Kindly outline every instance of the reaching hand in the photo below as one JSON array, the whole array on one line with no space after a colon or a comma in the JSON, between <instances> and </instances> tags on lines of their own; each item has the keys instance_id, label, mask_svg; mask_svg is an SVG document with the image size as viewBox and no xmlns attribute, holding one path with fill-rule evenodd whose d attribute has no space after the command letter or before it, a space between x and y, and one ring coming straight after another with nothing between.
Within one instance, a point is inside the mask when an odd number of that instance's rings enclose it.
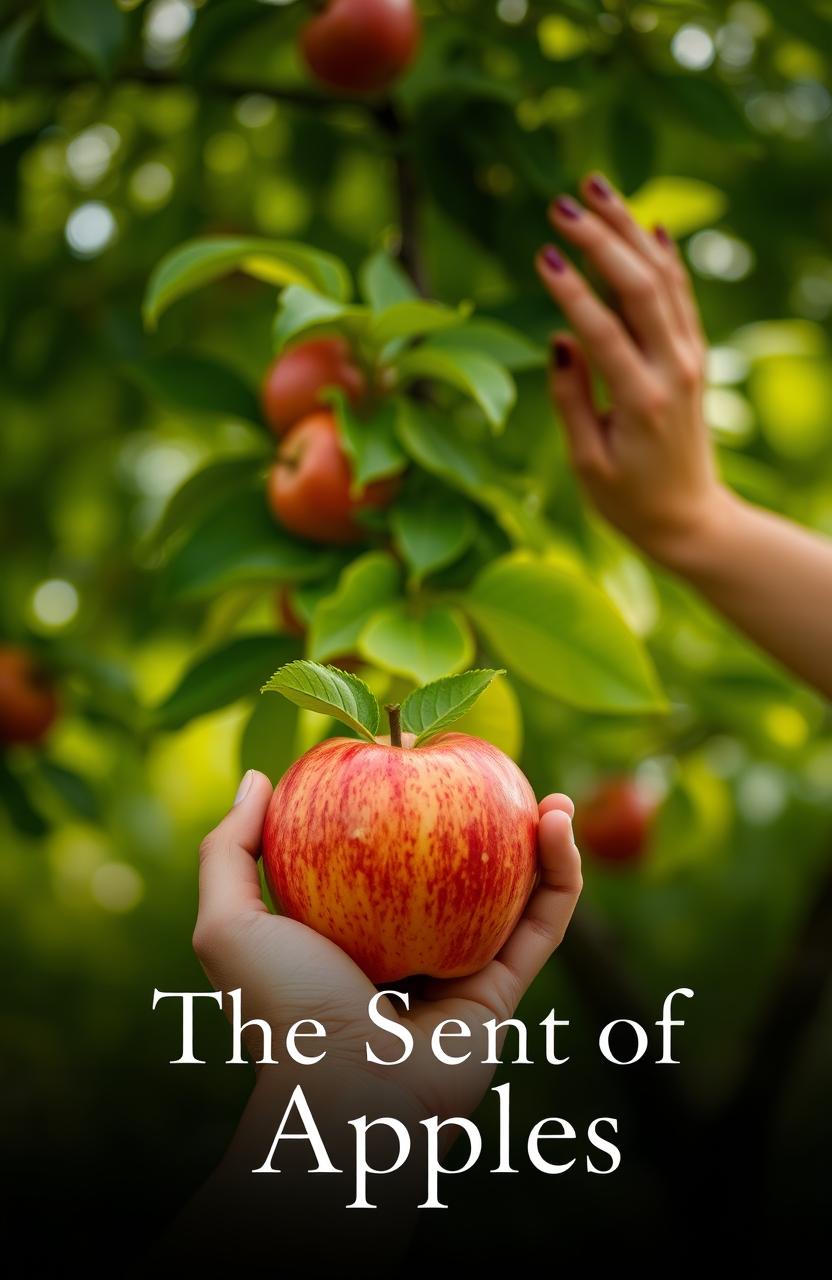
<instances>
[{"instance_id":1,"label":"reaching hand","mask_svg":"<svg viewBox=\"0 0 832 1280\"><path fill-rule=\"evenodd\" d=\"M366 1008L377 989L340 947L299 922L270 912L262 899L257 863L262 829L272 787L265 775L251 771L244 777L234 807L202 844L200 855L200 897L194 947L216 990L242 989L244 1016L268 1021L277 1036L297 1020L316 1018L327 1028L326 1063L341 1075L377 1073L404 1093L420 1113L469 1115L484 1093L495 1067L478 1064L464 1071L438 1064L430 1049L431 1032L442 1019L457 1018L481 1032L483 1020L509 1018L527 988L562 939L581 890L580 859L571 834L572 802L563 795L550 795L542 802L539 832L540 880L516 929L495 960L471 977L446 981L428 979L406 1013L400 1001L381 1000L378 1011L395 1021L405 1020L415 1039L414 1050L408 1061L394 1068L374 1066L366 1061L365 1041L369 1040L380 1057L396 1058L402 1047L369 1021ZM476 1037L471 1041L472 1063L479 1057ZM252 1044L253 1056L260 1056L261 1042ZM390 983L390 989L401 990L408 984Z\"/></svg>"},{"instance_id":2,"label":"reaching hand","mask_svg":"<svg viewBox=\"0 0 832 1280\"><path fill-rule=\"evenodd\" d=\"M550 218L558 233L582 251L592 268L613 288L617 310L606 304L553 245L540 250L536 265L542 280L576 333L557 333L554 338L551 390L563 420L573 464L590 498L605 517L649 554L668 564L698 536L723 500L702 409L705 345L690 282L677 250L661 227L650 235L632 219L623 201L601 176L593 175L582 184L586 207L563 195L550 206ZM594 396L590 368L596 369L606 384L612 408L604 412Z\"/></svg>"}]
</instances>

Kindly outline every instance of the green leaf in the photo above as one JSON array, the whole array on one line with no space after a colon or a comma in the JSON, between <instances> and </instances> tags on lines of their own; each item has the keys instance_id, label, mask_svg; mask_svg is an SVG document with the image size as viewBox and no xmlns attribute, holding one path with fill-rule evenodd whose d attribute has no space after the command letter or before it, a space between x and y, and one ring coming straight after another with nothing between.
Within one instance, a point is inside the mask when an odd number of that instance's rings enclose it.
<instances>
[{"instance_id":1,"label":"green leaf","mask_svg":"<svg viewBox=\"0 0 832 1280\"><path fill-rule=\"evenodd\" d=\"M50 824L30 796L28 788L10 768L5 756L0 752L0 805L5 809L12 824L21 835L32 837L43 837L50 829Z\"/></svg>"},{"instance_id":2,"label":"green leaf","mask_svg":"<svg viewBox=\"0 0 832 1280\"><path fill-rule=\"evenodd\" d=\"M299 711L296 705L283 698L259 698L244 729L240 743L240 775L251 769L263 772L275 785L297 757L298 752L296 743Z\"/></svg>"},{"instance_id":3,"label":"green leaf","mask_svg":"<svg viewBox=\"0 0 832 1280\"><path fill-rule=\"evenodd\" d=\"M373 551L360 556L343 570L336 591L318 604L313 615L308 638L309 656L317 662L353 653L365 626L376 611L396 598L399 592L400 574L397 564L387 552Z\"/></svg>"},{"instance_id":4,"label":"green leaf","mask_svg":"<svg viewBox=\"0 0 832 1280\"><path fill-rule=\"evenodd\" d=\"M350 277L344 265L334 256L294 242L245 237L218 237L191 240L180 246L164 257L152 273L143 303L143 315L147 328L154 328L163 312L175 301L201 287L237 270L277 285L302 284L337 300L345 300L350 294Z\"/></svg>"},{"instance_id":5,"label":"green leaf","mask_svg":"<svg viewBox=\"0 0 832 1280\"><path fill-rule=\"evenodd\" d=\"M9 94L19 87L21 77L20 72L21 64L27 43L37 19L37 10L31 9L22 12L5 28L0 36L0 92Z\"/></svg>"},{"instance_id":6,"label":"green leaf","mask_svg":"<svg viewBox=\"0 0 832 1280\"><path fill-rule=\"evenodd\" d=\"M470 311L470 307L449 308L439 303L419 300L397 302L383 311L376 317L369 331L369 339L376 347L381 348L391 341L409 339L441 330L451 329L463 323Z\"/></svg>"},{"instance_id":7,"label":"green leaf","mask_svg":"<svg viewBox=\"0 0 832 1280\"><path fill-rule=\"evenodd\" d=\"M398 372L403 382L426 378L447 382L474 400L480 406L493 430L501 430L514 403L516 394L514 383L509 375L499 364L475 351L464 349L446 350L428 343L404 354L397 362Z\"/></svg>"},{"instance_id":8,"label":"green leaf","mask_svg":"<svg viewBox=\"0 0 832 1280\"><path fill-rule=\"evenodd\" d=\"M166 699L150 713L151 725L158 730L176 730L197 717L216 711L243 697L256 693L276 666L289 660L297 651L296 641L271 633L238 637L198 659L186 672Z\"/></svg>"},{"instance_id":9,"label":"green leaf","mask_svg":"<svg viewBox=\"0 0 832 1280\"><path fill-rule=\"evenodd\" d=\"M233 494L242 488L251 489L252 483L263 469L264 459L258 455L227 459L210 465L187 478L171 497L150 537L151 546L160 547L174 534L186 526L191 525L222 497Z\"/></svg>"},{"instance_id":10,"label":"green leaf","mask_svg":"<svg viewBox=\"0 0 832 1280\"><path fill-rule=\"evenodd\" d=\"M710 184L693 178L663 176L651 179L631 197L629 204L634 217L648 228L660 223L675 237L685 236L718 220L724 213L728 204L727 198L722 191Z\"/></svg>"},{"instance_id":11,"label":"green leaf","mask_svg":"<svg viewBox=\"0 0 832 1280\"><path fill-rule=\"evenodd\" d=\"M190 598L201 598L215 594L225 588L253 582L295 582L315 579L333 571L343 562L341 553L300 541L279 528L267 510L263 493L256 491L235 494L209 513L197 526L183 546L175 552L163 573L163 586L170 594Z\"/></svg>"},{"instance_id":12,"label":"green leaf","mask_svg":"<svg viewBox=\"0 0 832 1280\"><path fill-rule=\"evenodd\" d=\"M589 580L557 563L519 552L498 559L480 574L464 599L464 606L492 649L510 669L535 688L585 710L622 713L653 713L667 709L654 669L644 649L605 594Z\"/></svg>"},{"instance_id":13,"label":"green leaf","mask_svg":"<svg viewBox=\"0 0 832 1280\"><path fill-rule=\"evenodd\" d=\"M238 418L260 424L262 419L258 398L252 389L235 370L213 358L187 353L161 355L129 367L127 371L149 395L176 409L197 413L206 413Z\"/></svg>"},{"instance_id":14,"label":"green leaf","mask_svg":"<svg viewBox=\"0 0 832 1280\"><path fill-rule=\"evenodd\" d=\"M481 738L491 743L515 760L520 759L523 743L523 717L518 698L507 678L492 683L473 706L455 725L455 731Z\"/></svg>"},{"instance_id":15,"label":"green leaf","mask_svg":"<svg viewBox=\"0 0 832 1280\"><path fill-rule=\"evenodd\" d=\"M494 466L480 449L449 432L446 419L435 411L409 401L400 400L396 426L397 435L408 455L424 469L466 495L492 514L506 534L514 541L535 549L544 549L551 541L551 533L532 495L528 496L510 489Z\"/></svg>"},{"instance_id":16,"label":"green leaf","mask_svg":"<svg viewBox=\"0 0 832 1280\"><path fill-rule=\"evenodd\" d=\"M424 492L400 501L391 512L390 522L395 544L410 570L412 579L417 582L430 573L456 561L470 545L476 533L476 521L470 506L446 493Z\"/></svg>"},{"instance_id":17,"label":"green leaf","mask_svg":"<svg viewBox=\"0 0 832 1280\"><path fill-rule=\"evenodd\" d=\"M359 417L352 409L343 393L333 392L330 398L334 406L341 441L350 460L353 478L352 495L358 498L370 482L398 474L405 469L408 461L399 444L396 434L397 407L393 401L387 400L380 403L370 419Z\"/></svg>"},{"instance_id":18,"label":"green leaf","mask_svg":"<svg viewBox=\"0 0 832 1280\"><path fill-rule=\"evenodd\" d=\"M126 17L111 0L45 0L44 12L47 26L53 35L85 58L102 77L109 74L124 45L128 29Z\"/></svg>"},{"instance_id":19,"label":"green leaf","mask_svg":"<svg viewBox=\"0 0 832 1280\"><path fill-rule=\"evenodd\" d=\"M409 301L418 298L418 291L410 278L399 263L384 251L379 251L366 260L359 273L359 279L362 296L374 311L382 311L398 303Z\"/></svg>"},{"instance_id":20,"label":"green leaf","mask_svg":"<svg viewBox=\"0 0 832 1280\"><path fill-rule=\"evenodd\" d=\"M439 679L413 691L404 701L401 707L401 720L403 729L416 735L415 747L444 731L470 709L496 676L506 673L502 670L479 669Z\"/></svg>"},{"instance_id":21,"label":"green leaf","mask_svg":"<svg viewBox=\"0 0 832 1280\"><path fill-rule=\"evenodd\" d=\"M332 717L347 725L364 738L373 741L379 727L380 711L375 695L358 676L305 660L298 660L281 667L263 686L262 692L276 691L297 705Z\"/></svg>"},{"instance_id":22,"label":"green leaf","mask_svg":"<svg viewBox=\"0 0 832 1280\"><path fill-rule=\"evenodd\" d=\"M455 351L461 348L489 358L509 370L518 372L543 367L547 364L547 353L543 348L527 339L525 335L499 321L486 318L475 318L464 323L458 327L436 333L431 337L431 347Z\"/></svg>"},{"instance_id":23,"label":"green leaf","mask_svg":"<svg viewBox=\"0 0 832 1280\"><path fill-rule=\"evenodd\" d=\"M301 285L290 285L281 296L272 331L274 352L280 352L289 341L314 329L334 326L357 333L367 328L370 321L369 309L330 298Z\"/></svg>"},{"instance_id":24,"label":"green leaf","mask_svg":"<svg viewBox=\"0 0 832 1280\"><path fill-rule=\"evenodd\" d=\"M438 604L415 614L407 603L402 601L389 606L373 616L362 632L359 643L359 650L365 658L385 669L423 683L464 668L471 662L474 654L473 638L464 617L458 610Z\"/></svg>"}]
</instances>

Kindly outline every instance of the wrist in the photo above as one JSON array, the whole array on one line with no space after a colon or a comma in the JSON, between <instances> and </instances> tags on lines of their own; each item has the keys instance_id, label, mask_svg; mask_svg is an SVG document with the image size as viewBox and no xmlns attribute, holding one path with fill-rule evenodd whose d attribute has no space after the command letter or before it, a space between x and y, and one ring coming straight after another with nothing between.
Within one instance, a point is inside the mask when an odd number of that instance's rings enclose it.
<instances>
[{"instance_id":1,"label":"wrist","mask_svg":"<svg viewBox=\"0 0 832 1280\"><path fill-rule=\"evenodd\" d=\"M648 549L653 558L666 569L694 585L709 578L719 567L723 560L728 539L743 506L737 495L717 481L684 517L676 519Z\"/></svg>"}]
</instances>

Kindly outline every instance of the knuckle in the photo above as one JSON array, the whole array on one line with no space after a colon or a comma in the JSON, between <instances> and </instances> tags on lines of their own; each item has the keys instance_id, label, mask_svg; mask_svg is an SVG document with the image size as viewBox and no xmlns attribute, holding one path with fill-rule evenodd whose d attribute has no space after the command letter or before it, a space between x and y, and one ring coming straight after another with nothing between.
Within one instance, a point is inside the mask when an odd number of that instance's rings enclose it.
<instances>
[{"instance_id":1,"label":"knuckle","mask_svg":"<svg viewBox=\"0 0 832 1280\"><path fill-rule=\"evenodd\" d=\"M635 274L628 286L628 292L631 298L640 305L648 304L655 295L657 285L653 275L647 271L642 270Z\"/></svg>"},{"instance_id":2,"label":"knuckle","mask_svg":"<svg viewBox=\"0 0 832 1280\"><path fill-rule=\"evenodd\" d=\"M676 352L675 361L675 374L680 385L686 390L694 390L698 388L702 375L702 363L696 352L688 348L685 348Z\"/></svg>"},{"instance_id":3,"label":"knuckle","mask_svg":"<svg viewBox=\"0 0 832 1280\"><path fill-rule=\"evenodd\" d=\"M662 422L670 409L670 396L666 388L658 383L651 383L645 389L643 395L643 408L649 419L655 422Z\"/></svg>"}]
</instances>

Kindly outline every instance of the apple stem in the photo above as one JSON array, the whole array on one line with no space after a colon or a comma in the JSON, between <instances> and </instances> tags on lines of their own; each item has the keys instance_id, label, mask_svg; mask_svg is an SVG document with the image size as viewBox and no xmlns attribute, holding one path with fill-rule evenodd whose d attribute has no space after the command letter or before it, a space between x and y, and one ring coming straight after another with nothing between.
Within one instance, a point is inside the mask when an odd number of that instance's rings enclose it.
<instances>
[{"instance_id":1,"label":"apple stem","mask_svg":"<svg viewBox=\"0 0 832 1280\"><path fill-rule=\"evenodd\" d=\"M386 710L388 715L391 746L398 747L402 747L401 720L401 713L399 704L386 705Z\"/></svg>"}]
</instances>

